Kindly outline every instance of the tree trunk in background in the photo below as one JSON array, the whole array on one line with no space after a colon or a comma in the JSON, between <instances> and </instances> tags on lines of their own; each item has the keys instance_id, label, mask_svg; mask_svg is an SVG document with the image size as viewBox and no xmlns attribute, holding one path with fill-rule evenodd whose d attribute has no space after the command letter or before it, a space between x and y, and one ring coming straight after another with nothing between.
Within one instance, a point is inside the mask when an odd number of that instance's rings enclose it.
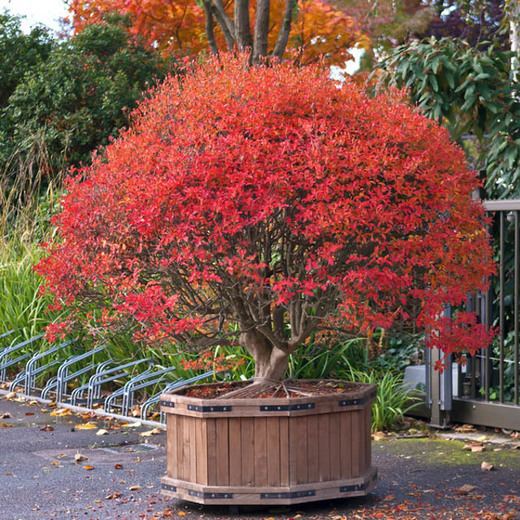
<instances>
[{"instance_id":1,"label":"tree trunk in background","mask_svg":"<svg viewBox=\"0 0 520 520\"><path fill-rule=\"evenodd\" d=\"M268 48L268 43L270 12L271 5L270 0L257 0L257 4L253 35L251 31L250 20L250 0L234 0L233 19L232 21L225 10L223 0L204 0L204 8L206 19L206 30L212 53L218 52L214 35L214 22L218 23L225 37L227 50L251 51L251 63L258 63L270 55L281 59L286 51L292 24L293 15L297 4L297 0L285 0L285 6L284 17L276 41L275 46L271 53Z\"/></svg>"}]
</instances>

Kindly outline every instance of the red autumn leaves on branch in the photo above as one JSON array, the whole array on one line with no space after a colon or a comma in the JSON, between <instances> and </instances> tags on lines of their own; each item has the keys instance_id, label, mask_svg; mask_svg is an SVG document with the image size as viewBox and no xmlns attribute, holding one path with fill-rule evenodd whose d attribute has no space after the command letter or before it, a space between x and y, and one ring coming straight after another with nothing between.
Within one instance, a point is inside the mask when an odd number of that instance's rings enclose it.
<instances>
[{"instance_id":1,"label":"red autumn leaves on branch","mask_svg":"<svg viewBox=\"0 0 520 520\"><path fill-rule=\"evenodd\" d=\"M246 67L243 58L226 56L197 65L183 79L169 78L134 114L132 126L69 182L61 213L55 220L59 235L38 267L56 298L82 314L93 309L103 327L136 326L139 335L153 341L178 340L202 347L240 335L240 342L252 351L259 363L258 343L281 356L293 351L316 330L338 327L357 331L390 326L397 320L413 320L432 333L429 342L446 352L473 351L487 345L491 337L471 313L455 312L452 318L440 318L445 305L460 306L469 292L484 287L493 267L483 208L470 198L479 181L467 167L462 150L450 141L447 131L401 102L398 95L369 98L354 84L337 85L320 66L296 68L286 62L268 67Z\"/></svg>"}]
</instances>

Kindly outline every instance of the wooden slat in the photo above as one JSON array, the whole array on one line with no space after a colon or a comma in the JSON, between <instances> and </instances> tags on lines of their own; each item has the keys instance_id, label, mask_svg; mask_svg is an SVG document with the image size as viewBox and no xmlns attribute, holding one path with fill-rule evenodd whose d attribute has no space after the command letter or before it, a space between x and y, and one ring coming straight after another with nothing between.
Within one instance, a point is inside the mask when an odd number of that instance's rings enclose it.
<instances>
[{"instance_id":1,"label":"wooden slat","mask_svg":"<svg viewBox=\"0 0 520 520\"><path fill-rule=\"evenodd\" d=\"M254 426L254 478L255 486L266 486L268 482L267 453L267 418L255 418L253 428Z\"/></svg>"},{"instance_id":2,"label":"wooden slat","mask_svg":"<svg viewBox=\"0 0 520 520\"><path fill-rule=\"evenodd\" d=\"M365 467L367 468L371 467L372 462L371 451L371 407L367 407L365 413L366 419L365 442L366 455L365 456Z\"/></svg>"},{"instance_id":3,"label":"wooden slat","mask_svg":"<svg viewBox=\"0 0 520 520\"><path fill-rule=\"evenodd\" d=\"M328 414L319 416L318 429L320 442L319 443L319 481L325 481L330 480L330 449L329 442L323 442L323 440L328 440L330 435L330 418Z\"/></svg>"},{"instance_id":4,"label":"wooden slat","mask_svg":"<svg viewBox=\"0 0 520 520\"><path fill-rule=\"evenodd\" d=\"M242 475L241 452L241 418L231 418L228 420L229 426L229 479L230 485L242 485Z\"/></svg>"},{"instance_id":5,"label":"wooden slat","mask_svg":"<svg viewBox=\"0 0 520 520\"><path fill-rule=\"evenodd\" d=\"M189 437L188 441L189 453L190 467L189 471L190 477L190 481L197 482L197 456L196 433L196 422L199 420L196 418L190 418L189 427Z\"/></svg>"},{"instance_id":6,"label":"wooden slat","mask_svg":"<svg viewBox=\"0 0 520 520\"><path fill-rule=\"evenodd\" d=\"M318 416L309 416L307 423L307 440L308 476L309 482L316 482L320 480L319 465L319 455L318 446L320 441L319 438L318 424L319 420Z\"/></svg>"},{"instance_id":7,"label":"wooden slat","mask_svg":"<svg viewBox=\"0 0 520 520\"><path fill-rule=\"evenodd\" d=\"M341 478L352 478L352 416L350 412L340 414L340 426L341 466Z\"/></svg>"},{"instance_id":8,"label":"wooden slat","mask_svg":"<svg viewBox=\"0 0 520 520\"><path fill-rule=\"evenodd\" d=\"M216 478L220 485L229 485L230 481L229 474L229 451L230 447L229 440L229 428L228 419L224 418L216 419ZM233 449L232 445L231 449Z\"/></svg>"},{"instance_id":9,"label":"wooden slat","mask_svg":"<svg viewBox=\"0 0 520 520\"><path fill-rule=\"evenodd\" d=\"M330 479L335 480L339 479L341 475L340 439L340 413L330 414L329 432L330 454Z\"/></svg>"},{"instance_id":10,"label":"wooden slat","mask_svg":"<svg viewBox=\"0 0 520 520\"><path fill-rule=\"evenodd\" d=\"M254 418L242 418L241 423L241 450L242 484L246 486L250 486L254 485L255 476L254 467L255 462L254 457L255 445L254 422Z\"/></svg>"},{"instance_id":11,"label":"wooden slat","mask_svg":"<svg viewBox=\"0 0 520 520\"><path fill-rule=\"evenodd\" d=\"M281 486L280 463L280 430L279 425L280 421L279 418L273 417L266 418L267 463L268 485L271 486Z\"/></svg>"},{"instance_id":12,"label":"wooden slat","mask_svg":"<svg viewBox=\"0 0 520 520\"><path fill-rule=\"evenodd\" d=\"M216 440L216 423L217 419L205 419L206 423L207 452L207 455L208 460L207 464L208 480L208 485L214 485L218 484L216 468L217 468L216 451L217 447Z\"/></svg>"},{"instance_id":13,"label":"wooden slat","mask_svg":"<svg viewBox=\"0 0 520 520\"><path fill-rule=\"evenodd\" d=\"M281 417L279 420L280 442L280 485L285 486L289 485L289 418Z\"/></svg>"},{"instance_id":14,"label":"wooden slat","mask_svg":"<svg viewBox=\"0 0 520 520\"><path fill-rule=\"evenodd\" d=\"M184 456L184 426L186 418L182 416L178 416L177 421L177 427L176 438L178 462L177 461L178 472L178 478L186 480L186 475L184 469L184 463L185 465Z\"/></svg>"},{"instance_id":15,"label":"wooden slat","mask_svg":"<svg viewBox=\"0 0 520 520\"><path fill-rule=\"evenodd\" d=\"M208 478L208 455L207 432L206 421L202 419L196 419L196 443L197 447L196 454L197 460L196 464L197 468L197 481L198 483L207 485L209 483Z\"/></svg>"},{"instance_id":16,"label":"wooden slat","mask_svg":"<svg viewBox=\"0 0 520 520\"><path fill-rule=\"evenodd\" d=\"M364 423L363 412L355 411L350 413L352 420L351 446L352 454L352 477L356 477L360 476L361 464L361 455L360 451L361 441L361 431L363 428Z\"/></svg>"},{"instance_id":17,"label":"wooden slat","mask_svg":"<svg viewBox=\"0 0 520 520\"><path fill-rule=\"evenodd\" d=\"M307 426L308 416L296 417L292 419L294 425L291 425L291 429L293 429L297 432L295 449L296 467L297 474L295 479L297 484L308 482L308 454L307 447L308 443L307 434Z\"/></svg>"},{"instance_id":18,"label":"wooden slat","mask_svg":"<svg viewBox=\"0 0 520 520\"><path fill-rule=\"evenodd\" d=\"M173 415L169 415L167 418L167 476L171 478L178 478L177 469L177 443L176 428L177 416Z\"/></svg>"}]
</instances>

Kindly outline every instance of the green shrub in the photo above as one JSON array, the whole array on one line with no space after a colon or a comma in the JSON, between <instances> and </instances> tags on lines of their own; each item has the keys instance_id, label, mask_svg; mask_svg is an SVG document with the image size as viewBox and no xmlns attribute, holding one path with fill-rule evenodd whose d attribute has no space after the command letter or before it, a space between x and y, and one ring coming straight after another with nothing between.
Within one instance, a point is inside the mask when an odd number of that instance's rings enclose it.
<instances>
[{"instance_id":1,"label":"green shrub","mask_svg":"<svg viewBox=\"0 0 520 520\"><path fill-rule=\"evenodd\" d=\"M107 144L128 122L128 115L145 92L173 68L173 63L162 58L158 52L147 48L125 30L125 20L120 17L110 17L105 23L91 26L69 40L54 44L45 59L41 59L23 75L10 96L2 115L4 122L0 135L0 162L11 167L7 173L14 177L19 169L18 164L31 152L34 135L43 136L49 160L49 173L54 174L70 166L89 161L91 152L99 146Z\"/></svg>"}]
</instances>

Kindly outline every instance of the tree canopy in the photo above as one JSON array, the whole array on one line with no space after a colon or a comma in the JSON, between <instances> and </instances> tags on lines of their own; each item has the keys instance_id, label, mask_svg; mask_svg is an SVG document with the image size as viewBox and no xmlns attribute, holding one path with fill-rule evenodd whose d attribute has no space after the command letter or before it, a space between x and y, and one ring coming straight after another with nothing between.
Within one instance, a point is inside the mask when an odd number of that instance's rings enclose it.
<instances>
[{"instance_id":1,"label":"tree canopy","mask_svg":"<svg viewBox=\"0 0 520 520\"><path fill-rule=\"evenodd\" d=\"M286 62L266 67L245 67L246 56L206 60L183 78L169 78L135 112L132 126L87 168L70 181L61 214L57 217L58 239L48 247L49 256L38 265L57 301L92 317L91 329L137 326L139 336L155 342L174 338L202 348L214 343L238 340L255 356L258 378L283 378L288 356L315 331L339 328L356 331L389 326L396 320L412 320L431 332L429 342L446 352L473 351L488 344L489 335L470 312L455 312L451 318L441 316L445 305L462 305L468 292L484 286L493 269L482 207L469 197L480 182L467 167L462 150L450 142L448 131L407 106L394 94L370 98L351 83L339 87L320 66L297 68Z\"/></svg>"}]
</instances>

